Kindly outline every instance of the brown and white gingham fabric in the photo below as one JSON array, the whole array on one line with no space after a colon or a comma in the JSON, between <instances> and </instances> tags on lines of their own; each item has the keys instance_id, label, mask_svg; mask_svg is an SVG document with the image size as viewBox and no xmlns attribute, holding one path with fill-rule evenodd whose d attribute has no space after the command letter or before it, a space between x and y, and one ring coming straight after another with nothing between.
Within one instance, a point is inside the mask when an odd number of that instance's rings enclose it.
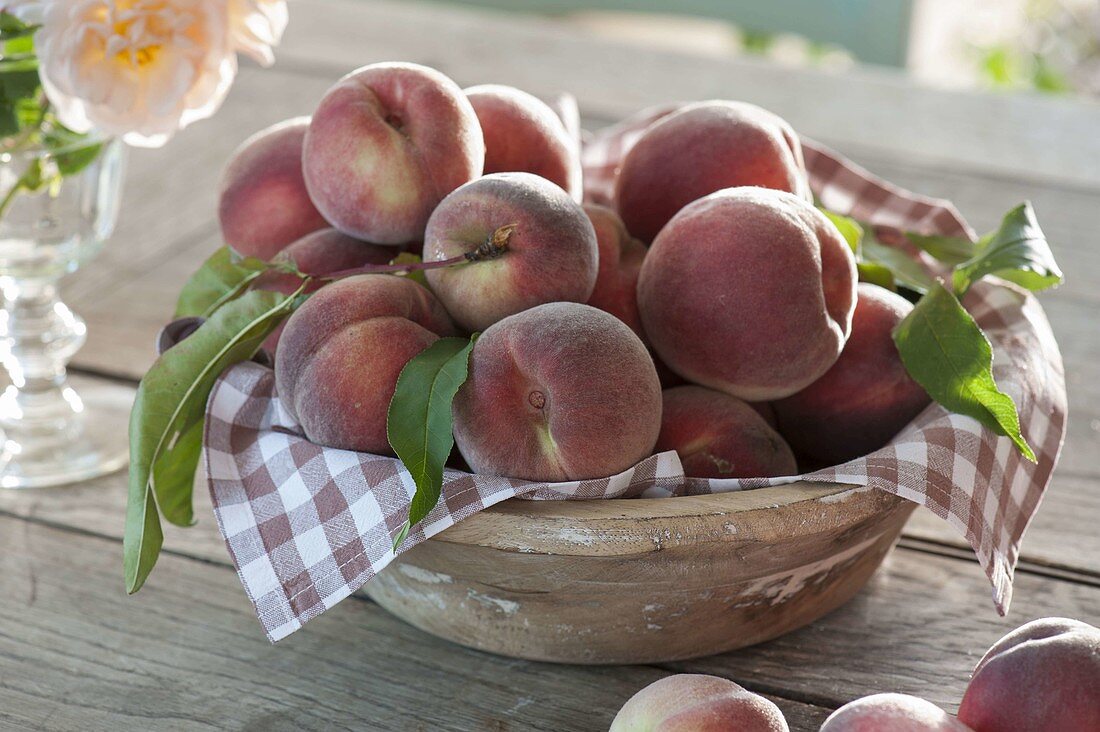
<instances>
[{"instance_id":1,"label":"brown and white gingham fabric","mask_svg":"<svg viewBox=\"0 0 1100 732\"><path fill-rule=\"evenodd\" d=\"M1061 446L1067 419L1062 359L1048 323L1035 297L1010 285L980 281L964 303L993 341L995 379L1018 403L1024 434L1039 456L1037 465L1023 460L1008 439L996 435L974 420L931 405L887 446L863 458L805 475L774 479L726 480L685 479L676 453L657 454L615 477L556 484L541 484L447 470L441 502L398 548L399 554L482 509L512 497L546 500L672 496L749 489L803 480L850 484L884 490L930 508L968 539L992 583L994 604L1004 614L1009 604L1021 536L1039 504ZM208 404L202 457L217 520L241 580L271 641L278 641L364 585L393 559L392 538L406 517L415 486L398 459L320 447L308 441L279 401L272 370L252 362L229 369L216 384ZM879 226L931 233L972 236L971 230L949 203L918 196L880 180L824 148L806 142L805 155L814 193L827 207ZM667 109L646 112L589 139L583 151L589 200L607 200L617 162L647 124Z\"/></svg>"}]
</instances>

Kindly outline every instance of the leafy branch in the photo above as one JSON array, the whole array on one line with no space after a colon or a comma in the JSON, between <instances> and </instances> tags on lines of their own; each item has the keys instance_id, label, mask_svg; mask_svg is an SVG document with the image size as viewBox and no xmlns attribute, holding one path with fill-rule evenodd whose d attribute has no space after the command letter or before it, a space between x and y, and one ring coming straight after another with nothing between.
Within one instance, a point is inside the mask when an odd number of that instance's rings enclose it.
<instances>
[{"instance_id":1,"label":"leafy branch","mask_svg":"<svg viewBox=\"0 0 1100 732\"><path fill-rule=\"evenodd\" d=\"M1009 210L998 229L973 242L966 238L904 234L906 240L951 269L947 283L936 280L902 251L884 244L853 219L825 211L857 255L860 278L895 290L899 284L920 295L914 308L896 328L893 337L900 356L910 376L920 384L933 399L951 411L973 417L997 433L1009 437L1023 456L1034 463L1035 453L1022 434L1016 403L996 385L992 372L993 349L987 337L960 302L974 283L987 276L998 276L1035 292L1060 284L1064 279L1029 202Z\"/></svg>"},{"instance_id":2,"label":"leafy branch","mask_svg":"<svg viewBox=\"0 0 1100 732\"><path fill-rule=\"evenodd\" d=\"M63 178L78 174L98 158L103 144L93 137L70 130L57 119L42 88L33 36L39 26L28 25L6 12L0 12L0 152L15 156L26 152L29 159L25 169L11 187L0 196L0 217L6 214L20 193L36 194L45 191L57 196Z\"/></svg>"}]
</instances>

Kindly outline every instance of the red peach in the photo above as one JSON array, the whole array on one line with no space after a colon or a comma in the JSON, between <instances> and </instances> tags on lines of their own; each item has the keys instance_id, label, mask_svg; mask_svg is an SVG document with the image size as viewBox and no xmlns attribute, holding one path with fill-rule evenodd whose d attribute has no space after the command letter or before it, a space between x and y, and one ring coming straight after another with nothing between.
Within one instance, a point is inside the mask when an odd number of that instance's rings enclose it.
<instances>
[{"instance_id":1,"label":"red peach","mask_svg":"<svg viewBox=\"0 0 1100 732\"><path fill-rule=\"evenodd\" d=\"M276 385L282 405L297 419L309 440L329 447L383 454L391 453L386 434L387 411L400 373L407 362L441 336L454 334L453 325L442 307L426 288L408 279L382 274L352 276L327 286L315 293L289 318L279 344L275 362Z\"/></svg>"},{"instance_id":2,"label":"red peach","mask_svg":"<svg viewBox=\"0 0 1100 732\"><path fill-rule=\"evenodd\" d=\"M806 387L829 369L839 356L849 332L856 298L856 269L852 252L834 225L814 207L790 193L761 188L745 187L719 191L688 205L667 224L648 251L638 280L638 304L644 330L654 350L673 371L690 381L725 392L748 401L766 401L790 395Z\"/></svg>"},{"instance_id":3,"label":"red peach","mask_svg":"<svg viewBox=\"0 0 1100 732\"><path fill-rule=\"evenodd\" d=\"M883 693L861 698L847 704L834 712L820 728L820 732L973 732L970 728L932 703L918 697L895 693Z\"/></svg>"},{"instance_id":4,"label":"red peach","mask_svg":"<svg viewBox=\"0 0 1100 732\"><path fill-rule=\"evenodd\" d=\"M648 128L625 155L615 183L615 201L619 212L631 233L645 241L652 241L668 221L687 204L721 189L742 186L758 186L790 192L811 201L799 140L788 124L779 117L759 107L741 102L709 101L689 105L660 119Z\"/></svg>"},{"instance_id":5,"label":"red peach","mask_svg":"<svg viewBox=\"0 0 1100 732\"><path fill-rule=\"evenodd\" d=\"M1080 621L1063 618L1045 618L1030 622L1009 633L993 645L977 665L960 705L958 717L977 732L1094 732L1100 729L1100 629Z\"/></svg>"},{"instance_id":6,"label":"red peach","mask_svg":"<svg viewBox=\"0 0 1100 732\"><path fill-rule=\"evenodd\" d=\"M865 455L883 446L930 403L930 398L921 386L909 376L892 339L892 332L913 306L902 297L875 285L860 283L851 334L838 360L823 376L798 393L773 403L782 434L799 453L833 465Z\"/></svg>"},{"instance_id":7,"label":"red peach","mask_svg":"<svg viewBox=\"0 0 1100 732\"><path fill-rule=\"evenodd\" d=\"M661 401L659 380L645 346L625 324L608 314L586 305L557 302L528 309L490 326L477 341L472 352L468 379L454 399L454 433L459 450L475 472L536 481L561 481L605 477L622 472L651 454L661 424Z\"/></svg>"},{"instance_id":8,"label":"red peach","mask_svg":"<svg viewBox=\"0 0 1100 732\"><path fill-rule=\"evenodd\" d=\"M456 84L438 71L414 64L384 63L363 67L344 77L326 93L313 117L304 143L303 166L308 191L317 207L335 227L352 236L380 244L399 245L422 238L426 222L433 209L450 192L481 174L485 155L484 140L473 108Z\"/></svg>"},{"instance_id":9,"label":"red peach","mask_svg":"<svg viewBox=\"0 0 1100 732\"><path fill-rule=\"evenodd\" d=\"M555 184L530 173L498 173L482 177L454 191L434 211L427 225L423 260L428 263L463 256L478 249L498 231L507 231L505 251L491 259L427 271L427 281L458 324L469 330L481 330L510 315L544 303L564 301L585 303L594 289L598 267L598 251L595 232L583 209Z\"/></svg>"},{"instance_id":10,"label":"red peach","mask_svg":"<svg viewBox=\"0 0 1100 732\"><path fill-rule=\"evenodd\" d=\"M526 172L541 176L560 186L575 200L580 200L582 194L581 169L578 146L570 136L561 118L545 103L536 97L513 87L489 84L472 87L464 90L479 120L485 141L485 174L504 172Z\"/></svg>"},{"instance_id":11,"label":"red peach","mask_svg":"<svg viewBox=\"0 0 1100 732\"><path fill-rule=\"evenodd\" d=\"M642 689L627 701L613 720L609 732L788 732L789 728L781 711L768 699L748 691L736 683L718 677L699 674L678 674L663 678Z\"/></svg>"},{"instance_id":12,"label":"red peach","mask_svg":"<svg viewBox=\"0 0 1100 732\"><path fill-rule=\"evenodd\" d=\"M329 225L309 197L303 177L301 160L303 143L310 118L303 117L285 121L261 131L250 137L237 149L223 174L220 185L218 214L225 243L241 254L268 260L288 245L309 233Z\"/></svg>"},{"instance_id":13,"label":"red peach","mask_svg":"<svg viewBox=\"0 0 1100 732\"><path fill-rule=\"evenodd\" d=\"M638 277L647 251L643 243L630 236L618 215L611 208L588 203L584 209L594 227L599 251L599 266L595 287L587 303L614 315L633 329L642 339L646 340L638 311L636 290Z\"/></svg>"},{"instance_id":14,"label":"red peach","mask_svg":"<svg viewBox=\"0 0 1100 732\"><path fill-rule=\"evenodd\" d=\"M699 386L681 386L663 391L662 425L654 452L674 450L678 453L686 476L702 478L735 478L787 476L797 474L796 460L790 448L753 406L729 395Z\"/></svg>"},{"instance_id":15,"label":"red peach","mask_svg":"<svg viewBox=\"0 0 1100 732\"><path fill-rule=\"evenodd\" d=\"M292 262L304 274L320 277L370 264L387 264L394 258L395 252L392 247L379 246L354 239L332 228L325 228L307 235L284 249L275 259ZM289 295L295 292L301 284L301 279L296 275L269 270L257 277L253 284L253 289L264 289ZM285 325L285 321L265 340L264 347L273 354ZM307 289L307 293L315 292L325 285L324 281L316 280Z\"/></svg>"}]
</instances>

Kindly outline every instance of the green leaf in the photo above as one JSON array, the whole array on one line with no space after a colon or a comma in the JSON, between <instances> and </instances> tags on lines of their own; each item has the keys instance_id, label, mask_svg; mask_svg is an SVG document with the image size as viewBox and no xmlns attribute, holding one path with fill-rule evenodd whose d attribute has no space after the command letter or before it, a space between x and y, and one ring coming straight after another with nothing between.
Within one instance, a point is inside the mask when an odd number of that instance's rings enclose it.
<instances>
[{"instance_id":1,"label":"green leaf","mask_svg":"<svg viewBox=\"0 0 1100 732\"><path fill-rule=\"evenodd\" d=\"M936 235L924 235L908 232L905 235L908 240L931 256L939 261L952 266L962 263L974 255L975 244L967 238Z\"/></svg>"},{"instance_id":2,"label":"green leaf","mask_svg":"<svg viewBox=\"0 0 1100 732\"><path fill-rule=\"evenodd\" d=\"M894 276L890 269L883 265L866 262L859 262L857 266L859 281L874 284L889 290L896 292L897 289Z\"/></svg>"},{"instance_id":3,"label":"green leaf","mask_svg":"<svg viewBox=\"0 0 1100 732\"><path fill-rule=\"evenodd\" d=\"M124 575L127 591L131 594L139 590L155 564L163 543L163 534L152 490L149 486L136 483L130 480L124 534Z\"/></svg>"},{"instance_id":4,"label":"green leaf","mask_svg":"<svg viewBox=\"0 0 1100 732\"><path fill-rule=\"evenodd\" d=\"M849 217L835 213L823 208L817 207L836 227L849 245L853 253L858 256L860 253L860 245L864 235L864 229L857 221Z\"/></svg>"},{"instance_id":5,"label":"green leaf","mask_svg":"<svg viewBox=\"0 0 1100 732\"><path fill-rule=\"evenodd\" d=\"M893 337L902 360L910 376L922 386L934 400L949 410L972 417L996 432L1009 437L1028 461L1036 462L1035 454L1022 435L1016 406L1010 397L999 390L992 375L992 348L987 338L956 297L939 282L935 283L894 331Z\"/></svg>"},{"instance_id":6,"label":"green leaf","mask_svg":"<svg viewBox=\"0 0 1100 732\"><path fill-rule=\"evenodd\" d=\"M201 440L201 430L207 398L218 376L229 366L252 359L265 339L299 303L305 284L291 296L265 291L252 291L220 308L195 333L160 356L140 383L131 416L130 427L131 468L124 555L127 592L134 593L141 587L155 563L160 546L160 527L154 506L171 523L184 526L193 524L192 491Z\"/></svg>"},{"instance_id":7,"label":"green leaf","mask_svg":"<svg viewBox=\"0 0 1100 732\"><path fill-rule=\"evenodd\" d=\"M856 219L834 213L833 211L818 206L817 210L822 212L828 220L833 222L834 225L851 248L851 253L858 255L860 242L864 239L864 227L861 227Z\"/></svg>"},{"instance_id":8,"label":"green leaf","mask_svg":"<svg viewBox=\"0 0 1100 732\"><path fill-rule=\"evenodd\" d=\"M32 97L36 95L40 85L40 79L36 68L21 70L9 67L0 67L0 96L5 100L15 101L24 98Z\"/></svg>"},{"instance_id":9,"label":"green leaf","mask_svg":"<svg viewBox=\"0 0 1100 732\"><path fill-rule=\"evenodd\" d=\"M32 33L40 26L30 25L26 24L15 15L5 10L0 12L0 39L6 40L11 37L17 37L28 33Z\"/></svg>"},{"instance_id":10,"label":"green leaf","mask_svg":"<svg viewBox=\"0 0 1100 732\"><path fill-rule=\"evenodd\" d=\"M50 151L61 175L70 176L77 174L95 161L103 147L102 143L91 139L87 135L74 132L55 122L43 136L43 146Z\"/></svg>"},{"instance_id":11,"label":"green leaf","mask_svg":"<svg viewBox=\"0 0 1100 732\"><path fill-rule=\"evenodd\" d=\"M472 338L442 338L413 358L401 371L388 411L387 432L389 443L410 473L416 485L408 519L396 537L394 548L407 536L409 529L423 519L435 506L441 494L444 466L454 444L452 428L452 404L455 394L467 378L469 357L477 337L476 333Z\"/></svg>"},{"instance_id":12,"label":"green leaf","mask_svg":"<svg viewBox=\"0 0 1100 732\"><path fill-rule=\"evenodd\" d=\"M209 317L223 305L241 296L258 276L268 269L268 265L256 257L241 258L228 247L222 247L207 259L185 284L179 296L174 317Z\"/></svg>"},{"instance_id":13,"label":"green leaf","mask_svg":"<svg viewBox=\"0 0 1100 732\"><path fill-rule=\"evenodd\" d=\"M863 238L861 249L862 261L879 265L889 269L893 274L897 281L921 293L926 292L933 286L934 280L921 266L918 262L911 258L904 252L881 243L872 235L868 233Z\"/></svg>"},{"instance_id":14,"label":"green leaf","mask_svg":"<svg viewBox=\"0 0 1100 732\"><path fill-rule=\"evenodd\" d=\"M1039 226L1030 203L1026 202L1007 212L998 230L979 239L975 256L956 267L953 278L953 288L960 297L966 293L972 283L987 275L993 275L1001 277L1033 291L1039 291L1061 283L1064 278L1047 241Z\"/></svg>"}]
</instances>

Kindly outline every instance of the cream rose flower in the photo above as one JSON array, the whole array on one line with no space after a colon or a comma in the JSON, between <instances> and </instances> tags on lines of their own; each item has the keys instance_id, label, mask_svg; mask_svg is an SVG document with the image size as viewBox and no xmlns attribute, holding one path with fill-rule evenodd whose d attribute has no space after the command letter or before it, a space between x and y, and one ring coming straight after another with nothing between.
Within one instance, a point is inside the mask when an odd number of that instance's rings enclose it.
<instances>
[{"instance_id":1,"label":"cream rose flower","mask_svg":"<svg viewBox=\"0 0 1100 732\"><path fill-rule=\"evenodd\" d=\"M221 104L235 76L238 65L229 41L228 16L224 0L47 0L42 27L35 38L43 86L62 123L82 133L96 127L106 134L121 136L127 143L142 146L159 146L187 124L211 116Z\"/></svg>"},{"instance_id":2,"label":"cream rose flower","mask_svg":"<svg viewBox=\"0 0 1100 732\"><path fill-rule=\"evenodd\" d=\"M229 19L234 49L249 56L264 66L270 66L274 61L273 47L279 44L288 22L288 9L285 0L229 0Z\"/></svg>"},{"instance_id":3,"label":"cream rose flower","mask_svg":"<svg viewBox=\"0 0 1100 732\"><path fill-rule=\"evenodd\" d=\"M237 52L246 53L265 64L273 61L272 46L278 43L288 20L285 0L41 0L42 26L35 38L44 89L63 124L82 133L94 128L138 146L161 146L177 131L218 111L237 72Z\"/></svg>"}]
</instances>

